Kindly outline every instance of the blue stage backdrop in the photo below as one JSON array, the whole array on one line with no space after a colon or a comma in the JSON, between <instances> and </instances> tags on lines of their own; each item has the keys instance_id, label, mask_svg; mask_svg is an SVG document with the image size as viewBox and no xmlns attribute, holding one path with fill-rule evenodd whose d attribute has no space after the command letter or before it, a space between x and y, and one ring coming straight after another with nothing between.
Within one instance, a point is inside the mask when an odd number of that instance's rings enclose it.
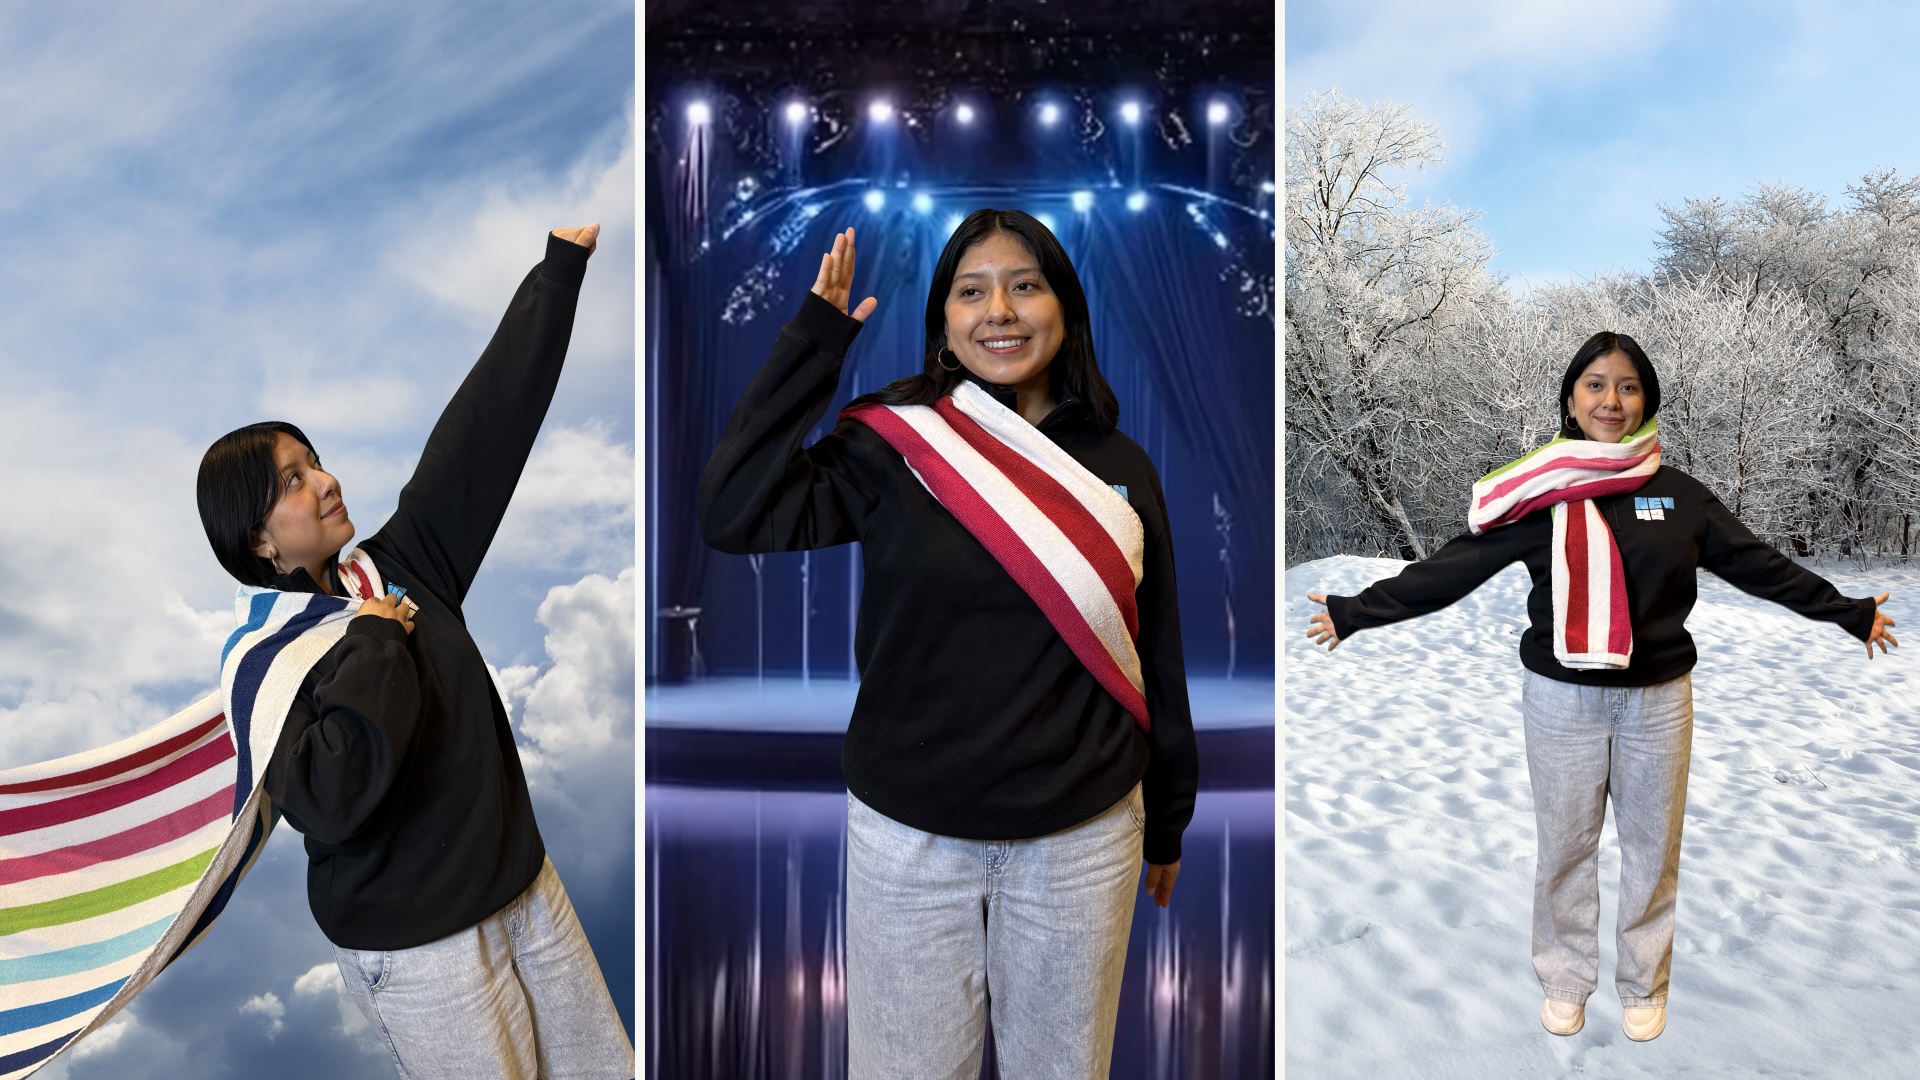
<instances>
[{"instance_id":1,"label":"blue stage backdrop","mask_svg":"<svg viewBox=\"0 0 1920 1080\"><path fill-rule=\"evenodd\" d=\"M1152 456L1168 498L1204 778L1174 906L1138 910L1117 1043L1115 1077L1236 1077L1268 1074L1273 1059L1273 181L1272 9L1235 3L1196 11L1155 0L1121 15L1026 2L968 21L977 5L820 2L782 13L676 4L651 12L648 43L646 290L648 885L646 1075L661 1077L845 1076L840 911L845 801L837 754L857 684L852 645L861 581L858 546L759 556L720 555L701 543L694 511L697 478L740 394L809 287L834 233L852 224L860 237L855 294L880 300L845 365L841 390L812 437L823 435L846 400L920 369L925 298L934 262L955 224L978 207L1019 207L1042 218L1061 240L1087 287L1100 366L1119 398L1122 428Z\"/></svg>"}]
</instances>

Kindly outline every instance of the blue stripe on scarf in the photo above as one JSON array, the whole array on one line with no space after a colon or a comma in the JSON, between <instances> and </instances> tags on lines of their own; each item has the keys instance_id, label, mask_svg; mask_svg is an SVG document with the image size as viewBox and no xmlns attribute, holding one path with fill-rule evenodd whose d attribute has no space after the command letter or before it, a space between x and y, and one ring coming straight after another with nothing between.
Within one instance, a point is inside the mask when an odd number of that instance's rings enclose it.
<instances>
[{"instance_id":1,"label":"blue stripe on scarf","mask_svg":"<svg viewBox=\"0 0 1920 1080\"><path fill-rule=\"evenodd\" d=\"M0 1057L0 1074L13 1072L36 1064L50 1057L80 1033L77 1029L43 1044Z\"/></svg>"},{"instance_id":2,"label":"blue stripe on scarf","mask_svg":"<svg viewBox=\"0 0 1920 1080\"><path fill-rule=\"evenodd\" d=\"M232 819L237 820L253 787L250 739L251 714L261 685L273 662L284 648L325 617L345 609L348 601L330 596L315 595L310 597L304 610L290 618L276 631L250 649L241 660L235 673L229 717L237 752L237 781L235 786Z\"/></svg>"},{"instance_id":3,"label":"blue stripe on scarf","mask_svg":"<svg viewBox=\"0 0 1920 1080\"><path fill-rule=\"evenodd\" d=\"M108 1002L128 980L121 978L89 991L46 1002L0 1012L0 1035L11 1035L73 1016Z\"/></svg>"},{"instance_id":4,"label":"blue stripe on scarf","mask_svg":"<svg viewBox=\"0 0 1920 1080\"><path fill-rule=\"evenodd\" d=\"M174 916L168 915L146 926L100 942L0 961L0 984L12 984L65 976L97 968L148 949L161 938Z\"/></svg>"},{"instance_id":5,"label":"blue stripe on scarf","mask_svg":"<svg viewBox=\"0 0 1920 1080\"><path fill-rule=\"evenodd\" d=\"M223 647L221 655L221 669L223 669L231 651L244 636L255 631L264 626L273 608L278 593L269 591L254 594L251 598L248 618L230 634Z\"/></svg>"}]
</instances>

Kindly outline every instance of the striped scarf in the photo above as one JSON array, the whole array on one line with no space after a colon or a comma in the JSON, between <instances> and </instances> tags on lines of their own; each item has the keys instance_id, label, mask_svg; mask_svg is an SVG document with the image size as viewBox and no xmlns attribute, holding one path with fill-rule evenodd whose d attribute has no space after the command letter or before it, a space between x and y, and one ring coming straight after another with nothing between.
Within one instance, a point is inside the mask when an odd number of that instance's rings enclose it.
<instances>
[{"instance_id":1,"label":"striped scarf","mask_svg":"<svg viewBox=\"0 0 1920 1080\"><path fill-rule=\"evenodd\" d=\"M1632 635L1623 567L1614 537L1593 500L1602 496L1632 492L1645 484L1660 467L1657 421L1651 419L1620 444L1557 437L1538 449L1490 473L1473 485L1468 527L1474 535L1517 521L1544 507L1551 507L1553 534L1551 546L1555 658L1568 669L1625 669L1631 662Z\"/></svg>"},{"instance_id":2,"label":"striped scarf","mask_svg":"<svg viewBox=\"0 0 1920 1080\"><path fill-rule=\"evenodd\" d=\"M1093 474L1024 419L972 383L964 382L930 406L861 405L840 414L869 426L900 454L923 485L993 556L1034 601L1091 674L1145 730L1150 726L1137 643L1139 628L1135 592L1141 580L1144 554L1142 524L1124 495Z\"/></svg>"},{"instance_id":3,"label":"striped scarf","mask_svg":"<svg viewBox=\"0 0 1920 1080\"><path fill-rule=\"evenodd\" d=\"M243 588L235 603L237 626L222 652L222 688L127 740L72 756L0 772L0 1080L26 1076L118 1012L166 966L202 938L258 855L278 818L259 785L294 694L311 666L341 637L362 599L378 594L379 576L365 553L356 548L340 566L357 599Z\"/></svg>"}]
</instances>

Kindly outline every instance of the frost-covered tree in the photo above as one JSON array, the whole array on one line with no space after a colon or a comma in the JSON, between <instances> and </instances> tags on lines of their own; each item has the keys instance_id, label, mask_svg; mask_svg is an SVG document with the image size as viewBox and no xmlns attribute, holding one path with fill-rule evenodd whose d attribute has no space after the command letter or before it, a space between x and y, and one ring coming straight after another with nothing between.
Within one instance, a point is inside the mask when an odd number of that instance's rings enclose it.
<instances>
[{"instance_id":1,"label":"frost-covered tree","mask_svg":"<svg viewBox=\"0 0 1920 1080\"><path fill-rule=\"evenodd\" d=\"M1423 467L1423 429L1437 422L1433 402L1419 401L1423 371L1439 340L1491 295L1493 284L1485 269L1492 252L1468 214L1448 205L1412 204L1398 175L1442 161L1438 132L1401 105L1369 106L1329 91L1314 95L1287 115L1284 199L1288 480L1300 482L1302 494L1333 500L1311 511L1343 538L1416 558L1425 556L1428 544L1408 511L1405 479Z\"/></svg>"}]
</instances>

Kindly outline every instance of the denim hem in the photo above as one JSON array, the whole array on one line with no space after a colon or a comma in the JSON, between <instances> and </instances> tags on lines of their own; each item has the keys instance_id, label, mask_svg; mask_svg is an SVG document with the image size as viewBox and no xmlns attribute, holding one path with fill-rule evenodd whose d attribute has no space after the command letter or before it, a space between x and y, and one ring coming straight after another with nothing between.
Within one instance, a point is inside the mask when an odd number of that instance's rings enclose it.
<instances>
[{"instance_id":1,"label":"denim hem","mask_svg":"<svg viewBox=\"0 0 1920 1080\"><path fill-rule=\"evenodd\" d=\"M1623 1008L1665 1008L1667 1004L1667 995L1662 994L1654 996L1638 997L1622 997L1621 1000Z\"/></svg>"},{"instance_id":2,"label":"denim hem","mask_svg":"<svg viewBox=\"0 0 1920 1080\"><path fill-rule=\"evenodd\" d=\"M1543 985L1544 996L1549 999L1575 1005L1584 1006L1592 991L1581 992L1561 989Z\"/></svg>"}]
</instances>

